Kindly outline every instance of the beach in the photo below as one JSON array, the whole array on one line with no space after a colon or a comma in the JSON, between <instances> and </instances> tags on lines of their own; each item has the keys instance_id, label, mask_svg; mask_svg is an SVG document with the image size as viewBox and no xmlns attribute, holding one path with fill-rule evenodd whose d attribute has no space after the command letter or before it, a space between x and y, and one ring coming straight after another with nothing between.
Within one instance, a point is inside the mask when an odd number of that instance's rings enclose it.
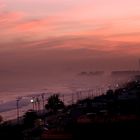
<instances>
[{"instance_id":1,"label":"beach","mask_svg":"<svg viewBox=\"0 0 140 140\"><path fill-rule=\"evenodd\" d=\"M109 75L86 76L81 76L74 74L68 77L62 77L58 76L55 80L53 76L51 80L49 80L49 79L45 81L43 86L39 82L37 87L36 84L33 89L33 87L29 88L24 87L26 88L18 89L16 86L15 90L14 90L7 92L1 92L0 95L1 102L0 105L0 114L6 119L4 120L15 119L17 116L17 107L16 105L18 97L22 99L19 102L19 108L21 117L27 110L32 109L33 109L32 104L30 101L33 97L39 97L41 103L41 94L45 92L45 102L47 102L47 98L51 95L55 93L61 94L60 95L61 99L64 100L65 104L72 104L70 103L75 102L79 99L85 98L89 96L97 96L102 94L109 88L117 88L114 86L118 86L117 83L121 84L126 81L126 78L119 78L115 79L113 78ZM80 95L77 95L78 92L81 92Z\"/></svg>"}]
</instances>

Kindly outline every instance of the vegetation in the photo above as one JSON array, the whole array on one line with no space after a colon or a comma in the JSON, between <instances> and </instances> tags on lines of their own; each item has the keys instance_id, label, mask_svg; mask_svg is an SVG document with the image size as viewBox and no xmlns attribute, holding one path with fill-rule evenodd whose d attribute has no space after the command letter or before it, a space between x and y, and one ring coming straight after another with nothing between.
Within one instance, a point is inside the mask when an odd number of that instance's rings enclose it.
<instances>
[{"instance_id":1,"label":"vegetation","mask_svg":"<svg viewBox=\"0 0 140 140\"><path fill-rule=\"evenodd\" d=\"M38 115L39 113L32 110L27 111L23 117L23 122L20 124L7 123L3 123L3 119L0 115L0 138L5 139L17 139L22 140L24 137L24 140L35 140L36 138L40 139L40 137L44 131L44 126L45 128L44 122L47 122L47 129L60 131L64 130L66 133L69 132L73 135L75 139L81 139L85 137L85 139L90 138L95 138L97 135L98 139L100 135L104 134L104 138L111 137L110 133L119 136L132 134L136 136L137 135L136 130L140 130L140 81L134 81L128 83L122 87L114 90L109 89L106 93L100 96L94 98L90 98L84 99L70 106L65 107L58 94L53 95L48 98L48 102L45 106L46 109L52 111L52 115L49 115L49 113ZM64 112L58 111L59 109L63 109ZM45 121L43 121L39 118L45 118ZM53 131L54 134L57 131ZM133 129L135 132L133 133ZM48 134L48 132L45 133Z\"/></svg>"},{"instance_id":2,"label":"vegetation","mask_svg":"<svg viewBox=\"0 0 140 140\"><path fill-rule=\"evenodd\" d=\"M56 112L60 109L64 108L64 104L60 99L58 94L55 94L53 95L48 98L48 102L45 106L45 107L47 110L50 109L54 112Z\"/></svg>"},{"instance_id":3,"label":"vegetation","mask_svg":"<svg viewBox=\"0 0 140 140\"><path fill-rule=\"evenodd\" d=\"M3 118L0 114L0 124L3 122Z\"/></svg>"},{"instance_id":4,"label":"vegetation","mask_svg":"<svg viewBox=\"0 0 140 140\"><path fill-rule=\"evenodd\" d=\"M38 118L37 112L34 111L34 110L31 110L27 111L23 117L24 117L23 120L25 127L31 128L35 126L34 125L35 122Z\"/></svg>"}]
</instances>

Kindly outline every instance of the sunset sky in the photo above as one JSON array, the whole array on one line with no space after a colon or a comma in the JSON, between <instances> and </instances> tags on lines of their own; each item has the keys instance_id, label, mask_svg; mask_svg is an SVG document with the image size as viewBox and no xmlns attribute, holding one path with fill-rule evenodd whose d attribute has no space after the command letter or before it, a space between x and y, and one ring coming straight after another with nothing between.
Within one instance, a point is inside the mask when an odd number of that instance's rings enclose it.
<instances>
[{"instance_id":1,"label":"sunset sky","mask_svg":"<svg viewBox=\"0 0 140 140\"><path fill-rule=\"evenodd\" d=\"M103 44L112 42L110 47L105 46L99 49L111 50L122 49L116 46L119 42L134 43L140 43L140 0L85 0L26 0L1 0L0 5L0 35L1 39L0 42L1 44L14 43L14 46L18 48L18 43L31 43L29 46L33 46L39 43L43 43L44 41L49 41L52 39L57 41L64 39L63 45L56 45L52 44L52 46L57 48L61 47L68 48L66 47L75 48L74 46L68 46L65 42L66 37L70 39L70 43L73 39L82 38L93 38L97 41L90 42L86 41L85 43L89 43L93 44L93 46L98 49L98 45L96 43L99 43L98 39L103 42ZM84 45L85 48L93 49L94 48ZM13 46L8 48L13 49ZM97 45L94 46L94 42ZM47 42L46 43L46 49L47 47ZM28 44L26 45L28 49ZM80 47L80 45L75 47ZM5 48L7 46L2 46Z\"/></svg>"},{"instance_id":2,"label":"sunset sky","mask_svg":"<svg viewBox=\"0 0 140 140\"><path fill-rule=\"evenodd\" d=\"M0 73L1 77L0 83L2 87L7 84L7 81L13 83L13 79L17 79L20 77L27 77L31 76L31 80L36 75L44 77L47 70L51 72L58 67L63 66L65 70L71 70L72 65L80 67L86 67L90 68L90 64L99 68L111 66L114 68L120 68L119 64L123 65L125 64L126 69L134 67L138 63L134 61L140 56L140 0L0 0ZM95 63L98 60L100 64ZM103 59L107 65L102 62Z\"/></svg>"}]
</instances>

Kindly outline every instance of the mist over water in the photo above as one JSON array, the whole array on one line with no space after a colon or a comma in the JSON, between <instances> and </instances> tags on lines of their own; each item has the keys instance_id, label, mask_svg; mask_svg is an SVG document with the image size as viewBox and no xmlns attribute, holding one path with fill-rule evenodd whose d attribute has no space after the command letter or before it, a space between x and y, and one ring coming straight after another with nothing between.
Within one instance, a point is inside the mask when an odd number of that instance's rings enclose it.
<instances>
[{"instance_id":1,"label":"mist over water","mask_svg":"<svg viewBox=\"0 0 140 140\"><path fill-rule=\"evenodd\" d=\"M65 93L78 90L91 89L99 88L108 89L106 88L110 86L111 87L115 86L115 84L118 84L126 80L128 78L124 77L113 77L110 75L111 74L106 72L102 75L78 75L80 74L76 72L76 73L66 75L62 75L58 74L52 76L36 77L32 78L32 81L30 78L26 79L17 79L9 81L9 86L7 82L7 89L3 87L1 87L0 91L0 95L1 103L15 98L19 96L26 96L32 94L36 94L50 91L55 92Z\"/></svg>"},{"instance_id":2,"label":"mist over water","mask_svg":"<svg viewBox=\"0 0 140 140\"><path fill-rule=\"evenodd\" d=\"M58 93L66 95L73 93L76 93L76 91L84 91L92 89L95 96L103 93L109 88L115 88L117 84L121 85L121 83L126 82L130 77L111 77L111 70L138 70L137 60L138 56L133 57L129 55L123 54L106 52L84 49L68 49L45 50L29 48L28 50L24 49L18 49L16 50L4 51L0 56L0 112L4 112L4 114L7 114L7 111L15 110L16 106L16 97L24 97L30 96L25 100L28 100L27 103L22 105L21 107L26 106L28 107L25 109L31 109L31 105L30 105L29 101L31 97L37 94L46 93ZM104 71L104 74L98 75L79 75L79 73L84 72L95 72L97 71ZM71 103L71 96L65 96L65 102ZM83 92L83 98L87 96L87 92ZM6 115L7 119L10 116ZM15 115L9 115L13 117Z\"/></svg>"},{"instance_id":3,"label":"mist over water","mask_svg":"<svg viewBox=\"0 0 140 140\"><path fill-rule=\"evenodd\" d=\"M1 90L0 95L0 100L1 98L0 105L0 111L2 115L3 115L5 119L11 119L16 117L16 101L17 97L22 97L22 99L20 102L20 109L21 113L19 114L24 114L28 109L32 109L32 104L31 106L30 100L33 96L40 95L43 93L45 93L46 98L49 96L54 93L59 93L60 95L64 95L66 104L70 104L72 103L71 94L74 93L74 99L76 102L77 98L76 92L78 91L82 91L82 97L80 98L86 98L88 95L88 90L91 89L93 90L93 96L95 96L103 94L108 88L112 88L113 89L125 82L130 78L126 77L112 77L110 72L105 71L104 74L98 75L80 75L78 71L74 72L76 73L62 74L54 74L53 76L41 77L39 78L35 77L32 81L29 79L26 81L23 80L18 82L17 81L13 81L13 87L11 86L7 91ZM19 84L20 86L17 85Z\"/></svg>"}]
</instances>

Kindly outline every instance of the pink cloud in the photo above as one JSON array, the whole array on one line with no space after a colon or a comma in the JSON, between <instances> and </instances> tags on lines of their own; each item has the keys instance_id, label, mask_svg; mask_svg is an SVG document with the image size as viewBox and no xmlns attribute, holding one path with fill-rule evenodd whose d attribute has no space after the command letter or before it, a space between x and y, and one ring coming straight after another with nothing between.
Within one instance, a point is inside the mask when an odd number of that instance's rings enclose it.
<instances>
[{"instance_id":1,"label":"pink cloud","mask_svg":"<svg viewBox=\"0 0 140 140\"><path fill-rule=\"evenodd\" d=\"M35 30L41 27L42 26L47 25L48 21L49 20L43 19L41 20L33 20L25 21L21 23L17 24L15 28L18 30L27 31L31 30Z\"/></svg>"},{"instance_id":2,"label":"pink cloud","mask_svg":"<svg viewBox=\"0 0 140 140\"><path fill-rule=\"evenodd\" d=\"M10 40L15 40L21 38L23 39L21 40L27 40L23 38L26 38L32 35L31 41L34 36L36 36L38 37L34 39L40 39L43 37L41 36L47 34L47 30L48 31L55 25L54 23L56 18L55 17L51 17L36 19L28 19L25 13L21 12L2 12L0 15L0 27L1 31L0 33L0 37L4 39L0 40L3 42L4 41L6 42ZM28 40L30 39L29 37Z\"/></svg>"},{"instance_id":3,"label":"pink cloud","mask_svg":"<svg viewBox=\"0 0 140 140\"><path fill-rule=\"evenodd\" d=\"M139 29L140 22L139 17L135 15L130 15L124 16L126 15L115 16L115 12L119 10L117 9L112 10L115 5L109 0L107 1L112 3L112 7L105 2L101 3L97 1L90 1L86 2L81 0L81 3L72 1L73 0L68 0L68 3L64 3L64 0L61 0L61 7L56 7L56 11L54 7L60 5L58 1L56 5L56 0L51 1L43 2L36 1L34 5L39 7L42 3L53 5L52 10L48 6L48 10L44 10L48 16L37 17L31 10L31 13L24 7L26 3L32 4L34 0L26 1L26 0L21 2L24 4L23 9L21 4L21 11L25 11L23 12L18 12L19 10L15 9L16 12L8 12L4 13L4 11L1 15L0 23L0 27L1 31L0 36L2 39L2 41L15 41L19 40L25 42L45 40L47 37L50 41L46 42L48 46L53 46L53 48L79 48L83 47L93 49L91 48L95 48L102 50L110 51L117 50L118 45L119 47L118 42L139 42L139 35L132 34L135 32L140 32L140 27ZM85 37L94 36L97 40L88 39L70 40L72 39L66 40L62 36L72 36ZM63 41L61 39L53 44L50 39L51 38L55 38L57 37L62 37ZM27 14L23 13L27 10ZM38 6L36 3L41 4ZM64 8L69 7L67 10ZM46 5L46 9L47 9L48 5ZM111 9L112 13L109 13ZM99 8L104 8L102 10ZM103 7L103 3L105 6ZM128 11L129 7L126 11ZM11 3L11 1L8 2Z\"/></svg>"},{"instance_id":4,"label":"pink cloud","mask_svg":"<svg viewBox=\"0 0 140 140\"><path fill-rule=\"evenodd\" d=\"M118 34L110 36L106 38L107 40L118 41L131 42L129 43L134 42L135 43L139 42L140 44L140 39L139 41L140 36L140 32L135 32L137 33L127 33L125 34L121 33L123 34Z\"/></svg>"},{"instance_id":5,"label":"pink cloud","mask_svg":"<svg viewBox=\"0 0 140 140\"><path fill-rule=\"evenodd\" d=\"M6 8L6 4L2 3L0 3L0 10L4 8L5 6Z\"/></svg>"},{"instance_id":6,"label":"pink cloud","mask_svg":"<svg viewBox=\"0 0 140 140\"><path fill-rule=\"evenodd\" d=\"M3 27L8 25L9 27L9 25L17 22L23 19L24 13L20 12L4 12L0 13L0 24L1 26L0 27L3 28Z\"/></svg>"}]
</instances>

